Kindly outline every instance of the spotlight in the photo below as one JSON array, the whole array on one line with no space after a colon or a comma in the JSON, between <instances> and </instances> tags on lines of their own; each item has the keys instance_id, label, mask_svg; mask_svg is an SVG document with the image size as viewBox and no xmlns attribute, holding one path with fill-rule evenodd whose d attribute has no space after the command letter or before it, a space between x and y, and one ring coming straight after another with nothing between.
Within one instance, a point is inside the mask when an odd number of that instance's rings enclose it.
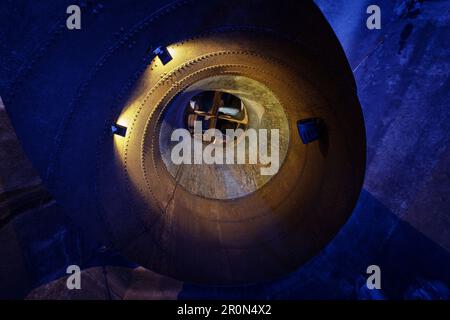
<instances>
[{"instance_id":1,"label":"spotlight","mask_svg":"<svg viewBox=\"0 0 450 320\"><path fill-rule=\"evenodd\" d=\"M308 118L310 119L306 119L297 121L297 127L303 144L308 144L317 140L320 139L321 133L322 133L323 125L322 120L321 120L317 118Z\"/></svg>"},{"instance_id":2,"label":"spotlight","mask_svg":"<svg viewBox=\"0 0 450 320\"><path fill-rule=\"evenodd\" d=\"M111 130L113 134L118 135L124 137L126 136L127 129L128 128L117 124L115 124L111 126Z\"/></svg>"},{"instance_id":3,"label":"spotlight","mask_svg":"<svg viewBox=\"0 0 450 320\"><path fill-rule=\"evenodd\" d=\"M165 65L171 61L173 59L167 48L168 47L166 47L161 46L157 48L152 52L157 56L158 56L163 65Z\"/></svg>"}]
</instances>

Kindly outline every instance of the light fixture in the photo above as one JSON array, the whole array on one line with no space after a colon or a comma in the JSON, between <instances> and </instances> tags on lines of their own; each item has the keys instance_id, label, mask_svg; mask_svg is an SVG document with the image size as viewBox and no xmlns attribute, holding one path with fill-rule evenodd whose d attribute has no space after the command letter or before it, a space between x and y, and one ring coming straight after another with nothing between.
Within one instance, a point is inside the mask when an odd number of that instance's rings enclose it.
<instances>
[{"instance_id":1,"label":"light fixture","mask_svg":"<svg viewBox=\"0 0 450 320\"><path fill-rule=\"evenodd\" d=\"M315 141L320 139L323 127L323 121L317 118L308 118L310 119L305 119L297 121L297 127L303 144L308 144Z\"/></svg>"},{"instance_id":2,"label":"light fixture","mask_svg":"<svg viewBox=\"0 0 450 320\"><path fill-rule=\"evenodd\" d=\"M168 47L161 46L157 48L153 51L153 52L160 60L163 65L165 65L171 61L173 59L167 48Z\"/></svg>"},{"instance_id":3,"label":"light fixture","mask_svg":"<svg viewBox=\"0 0 450 320\"><path fill-rule=\"evenodd\" d=\"M118 135L124 137L126 136L127 129L128 128L117 124L115 124L111 126L111 130L113 134Z\"/></svg>"}]
</instances>

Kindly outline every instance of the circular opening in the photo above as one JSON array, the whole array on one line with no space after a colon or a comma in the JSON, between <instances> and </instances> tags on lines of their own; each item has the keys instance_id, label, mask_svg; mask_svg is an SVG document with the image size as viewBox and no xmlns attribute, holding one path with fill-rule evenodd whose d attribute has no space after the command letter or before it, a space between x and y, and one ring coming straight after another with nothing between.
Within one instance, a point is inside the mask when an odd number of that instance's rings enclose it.
<instances>
[{"instance_id":1,"label":"circular opening","mask_svg":"<svg viewBox=\"0 0 450 320\"><path fill-rule=\"evenodd\" d=\"M213 142L227 144L232 137L238 139L246 132L238 131L240 136L234 137L234 133L238 129L246 130L249 122L247 110L242 100L238 97L230 93L219 91L204 91L191 98L186 108L185 125L193 137L197 138L195 134L195 124L197 123L202 132L203 142L211 141L207 134L207 130L212 129L218 129L223 136L219 139L214 138Z\"/></svg>"},{"instance_id":2,"label":"circular opening","mask_svg":"<svg viewBox=\"0 0 450 320\"><path fill-rule=\"evenodd\" d=\"M281 104L273 92L263 84L247 77L234 75L223 75L207 78L195 83L181 92L167 105L159 127L159 152L166 168L179 185L194 194L207 198L222 200L240 198L256 191L268 182L278 171L287 153L289 142L289 126L287 117Z\"/></svg>"}]
</instances>

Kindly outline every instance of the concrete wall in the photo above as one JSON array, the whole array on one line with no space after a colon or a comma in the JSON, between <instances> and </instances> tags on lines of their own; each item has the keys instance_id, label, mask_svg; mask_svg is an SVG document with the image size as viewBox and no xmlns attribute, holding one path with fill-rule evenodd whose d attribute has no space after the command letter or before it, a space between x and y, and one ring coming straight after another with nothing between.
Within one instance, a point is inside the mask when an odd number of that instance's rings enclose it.
<instances>
[{"instance_id":1,"label":"concrete wall","mask_svg":"<svg viewBox=\"0 0 450 320\"><path fill-rule=\"evenodd\" d=\"M449 165L449 105L450 41L448 37L450 30L450 20L447 1L322 1L317 1L342 43L354 72L366 122L368 155L365 189L395 214L444 248L450 251L450 208L448 196L450 190L448 169ZM382 30L368 30L365 26L365 9L371 4L379 4L382 15Z\"/></svg>"}]
</instances>

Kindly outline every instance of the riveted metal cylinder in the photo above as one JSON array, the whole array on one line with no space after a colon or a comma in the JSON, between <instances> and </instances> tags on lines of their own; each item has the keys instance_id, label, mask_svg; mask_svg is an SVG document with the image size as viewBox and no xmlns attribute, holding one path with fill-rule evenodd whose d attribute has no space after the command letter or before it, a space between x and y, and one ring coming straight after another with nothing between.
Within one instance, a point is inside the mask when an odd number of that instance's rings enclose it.
<instances>
[{"instance_id":1,"label":"riveted metal cylinder","mask_svg":"<svg viewBox=\"0 0 450 320\"><path fill-rule=\"evenodd\" d=\"M317 7L310 1L277 1L198 0L194 1L136 1L135 6L123 6L122 1L110 1L100 20L87 15L80 33L61 31L35 59L29 70L21 75L7 99L11 118L27 152L55 197L85 232L97 240L116 249L134 261L157 272L185 281L225 285L269 280L293 271L313 256L331 240L350 215L358 197L364 176L365 156L364 124L351 72L337 39ZM241 100L248 115L248 129L279 129L279 168L275 174L268 176L260 175L260 165L174 165L170 160L171 132L182 127L187 105L195 94L207 90L233 94ZM324 126L319 139L304 145L297 131L298 120L318 118ZM113 30L118 16L126 27L119 35L104 36L104 30ZM124 128L121 135L111 133L111 127ZM34 82L28 82L26 76L34 73ZM22 114L35 118L31 124ZM68 45L80 48L68 52ZM65 59L54 59L64 53Z\"/></svg>"}]
</instances>

